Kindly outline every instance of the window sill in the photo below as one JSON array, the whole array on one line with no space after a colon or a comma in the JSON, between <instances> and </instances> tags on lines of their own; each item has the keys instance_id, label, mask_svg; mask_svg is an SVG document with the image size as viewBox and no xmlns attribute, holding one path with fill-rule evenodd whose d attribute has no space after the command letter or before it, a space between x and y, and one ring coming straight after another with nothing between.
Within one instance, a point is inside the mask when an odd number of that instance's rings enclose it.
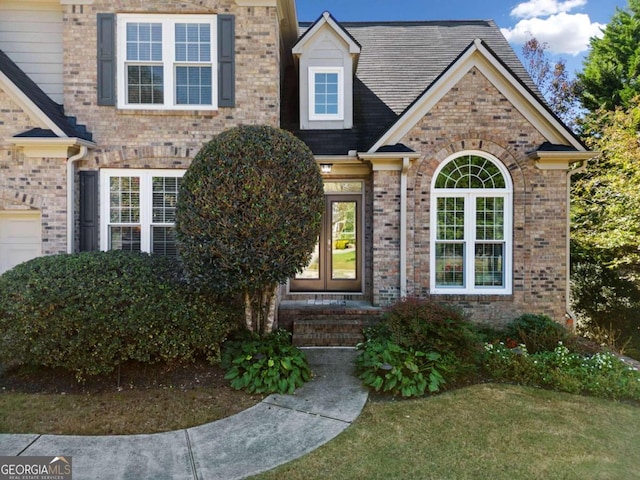
<instances>
[{"instance_id":1,"label":"window sill","mask_svg":"<svg viewBox=\"0 0 640 480\"><path fill-rule=\"evenodd\" d=\"M471 293L457 293L435 292L431 291L430 296L436 297L440 300L451 302L466 301L496 302L501 301L511 301L513 298L513 292L497 293L479 293L475 292Z\"/></svg>"},{"instance_id":2,"label":"window sill","mask_svg":"<svg viewBox=\"0 0 640 480\"><path fill-rule=\"evenodd\" d=\"M220 109L189 110L169 109L126 109L116 108L117 114L122 115L145 116L189 116L193 117L210 116L214 117L220 115Z\"/></svg>"}]
</instances>

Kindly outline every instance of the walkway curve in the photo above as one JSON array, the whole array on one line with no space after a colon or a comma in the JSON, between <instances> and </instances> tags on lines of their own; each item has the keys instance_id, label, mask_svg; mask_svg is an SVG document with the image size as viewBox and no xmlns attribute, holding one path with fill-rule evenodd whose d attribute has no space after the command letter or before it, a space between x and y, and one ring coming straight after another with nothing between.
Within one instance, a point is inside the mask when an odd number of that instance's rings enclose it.
<instances>
[{"instance_id":1,"label":"walkway curve","mask_svg":"<svg viewBox=\"0 0 640 480\"><path fill-rule=\"evenodd\" d=\"M367 400L367 392L355 375L354 359L357 353L353 348L307 348L305 350L315 377L293 395L270 395L257 405L230 417L194 428L154 434L121 436L82 436L19 434L0 434L0 456L72 456L73 480L141 480L145 479L224 480L241 479L273 468L306 454L332 439L349 426L359 415Z\"/></svg>"}]
</instances>

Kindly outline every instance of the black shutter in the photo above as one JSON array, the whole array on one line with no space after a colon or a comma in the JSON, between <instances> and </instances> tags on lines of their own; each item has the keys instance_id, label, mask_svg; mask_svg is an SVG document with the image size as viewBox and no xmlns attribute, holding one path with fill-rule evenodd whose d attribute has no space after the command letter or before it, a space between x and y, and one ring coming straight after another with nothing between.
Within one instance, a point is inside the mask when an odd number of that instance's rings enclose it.
<instances>
[{"instance_id":1,"label":"black shutter","mask_svg":"<svg viewBox=\"0 0 640 480\"><path fill-rule=\"evenodd\" d=\"M235 107L235 17L232 15L218 15L218 106L223 107Z\"/></svg>"},{"instance_id":2,"label":"black shutter","mask_svg":"<svg viewBox=\"0 0 640 480\"><path fill-rule=\"evenodd\" d=\"M99 179L98 171L81 171L79 174L79 231L80 251L95 251L99 250L98 239L99 224L98 211L98 177Z\"/></svg>"},{"instance_id":3,"label":"black shutter","mask_svg":"<svg viewBox=\"0 0 640 480\"><path fill-rule=\"evenodd\" d=\"M97 14L97 92L98 96L97 101L98 105L103 105L112 106L116 104L116 83L115 73L116 69L115 40L115 28L116 20L114 14Z\"/></svg>"}]
</instances>

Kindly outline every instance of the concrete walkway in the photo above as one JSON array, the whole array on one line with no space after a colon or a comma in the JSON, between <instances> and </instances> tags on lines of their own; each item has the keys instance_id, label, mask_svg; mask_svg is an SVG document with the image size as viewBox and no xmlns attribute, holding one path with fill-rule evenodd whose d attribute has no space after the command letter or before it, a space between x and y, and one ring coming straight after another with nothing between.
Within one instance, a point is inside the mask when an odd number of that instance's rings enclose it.
<instances>
[{"instance_id":1,"label":"concrete walkway","mask_svg":"<svg viewBox=\"0 0 640 480\"><path fill-rule=\"evenodd\" d=\"M78 436L15 434L0 434L0 456L72 456L73 480L123 479L139 480L148 479L222 480L240 479L274 468L313 450L332 439L349 426L359 415L367 399L367 393L353 373L356 350L348 348L310 348L305 350L315 377L294 395L271 395L255 406L236 415L212 423L189 429L148 435L114 436Z\"/></svg>"}]
</instances>

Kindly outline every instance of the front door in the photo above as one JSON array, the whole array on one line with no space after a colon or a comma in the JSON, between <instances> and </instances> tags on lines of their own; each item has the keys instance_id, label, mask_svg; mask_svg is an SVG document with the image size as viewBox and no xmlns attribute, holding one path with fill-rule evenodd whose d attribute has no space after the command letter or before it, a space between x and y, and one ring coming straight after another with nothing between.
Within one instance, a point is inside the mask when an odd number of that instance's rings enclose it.
<instances>
[{"instance_id":1,"label":"front door","mask_svg":"<svg viewBox=\"0 0 640 480\"><path fill-rule=\"evenodd\" d=\"M290 281L290 292L362 292L362 258L361 237L362 225L361 194L356 195L335 193L327 193L325 197L325 208L321 233L310 263L303 271Z\"/></svg>"}]
</instances>

